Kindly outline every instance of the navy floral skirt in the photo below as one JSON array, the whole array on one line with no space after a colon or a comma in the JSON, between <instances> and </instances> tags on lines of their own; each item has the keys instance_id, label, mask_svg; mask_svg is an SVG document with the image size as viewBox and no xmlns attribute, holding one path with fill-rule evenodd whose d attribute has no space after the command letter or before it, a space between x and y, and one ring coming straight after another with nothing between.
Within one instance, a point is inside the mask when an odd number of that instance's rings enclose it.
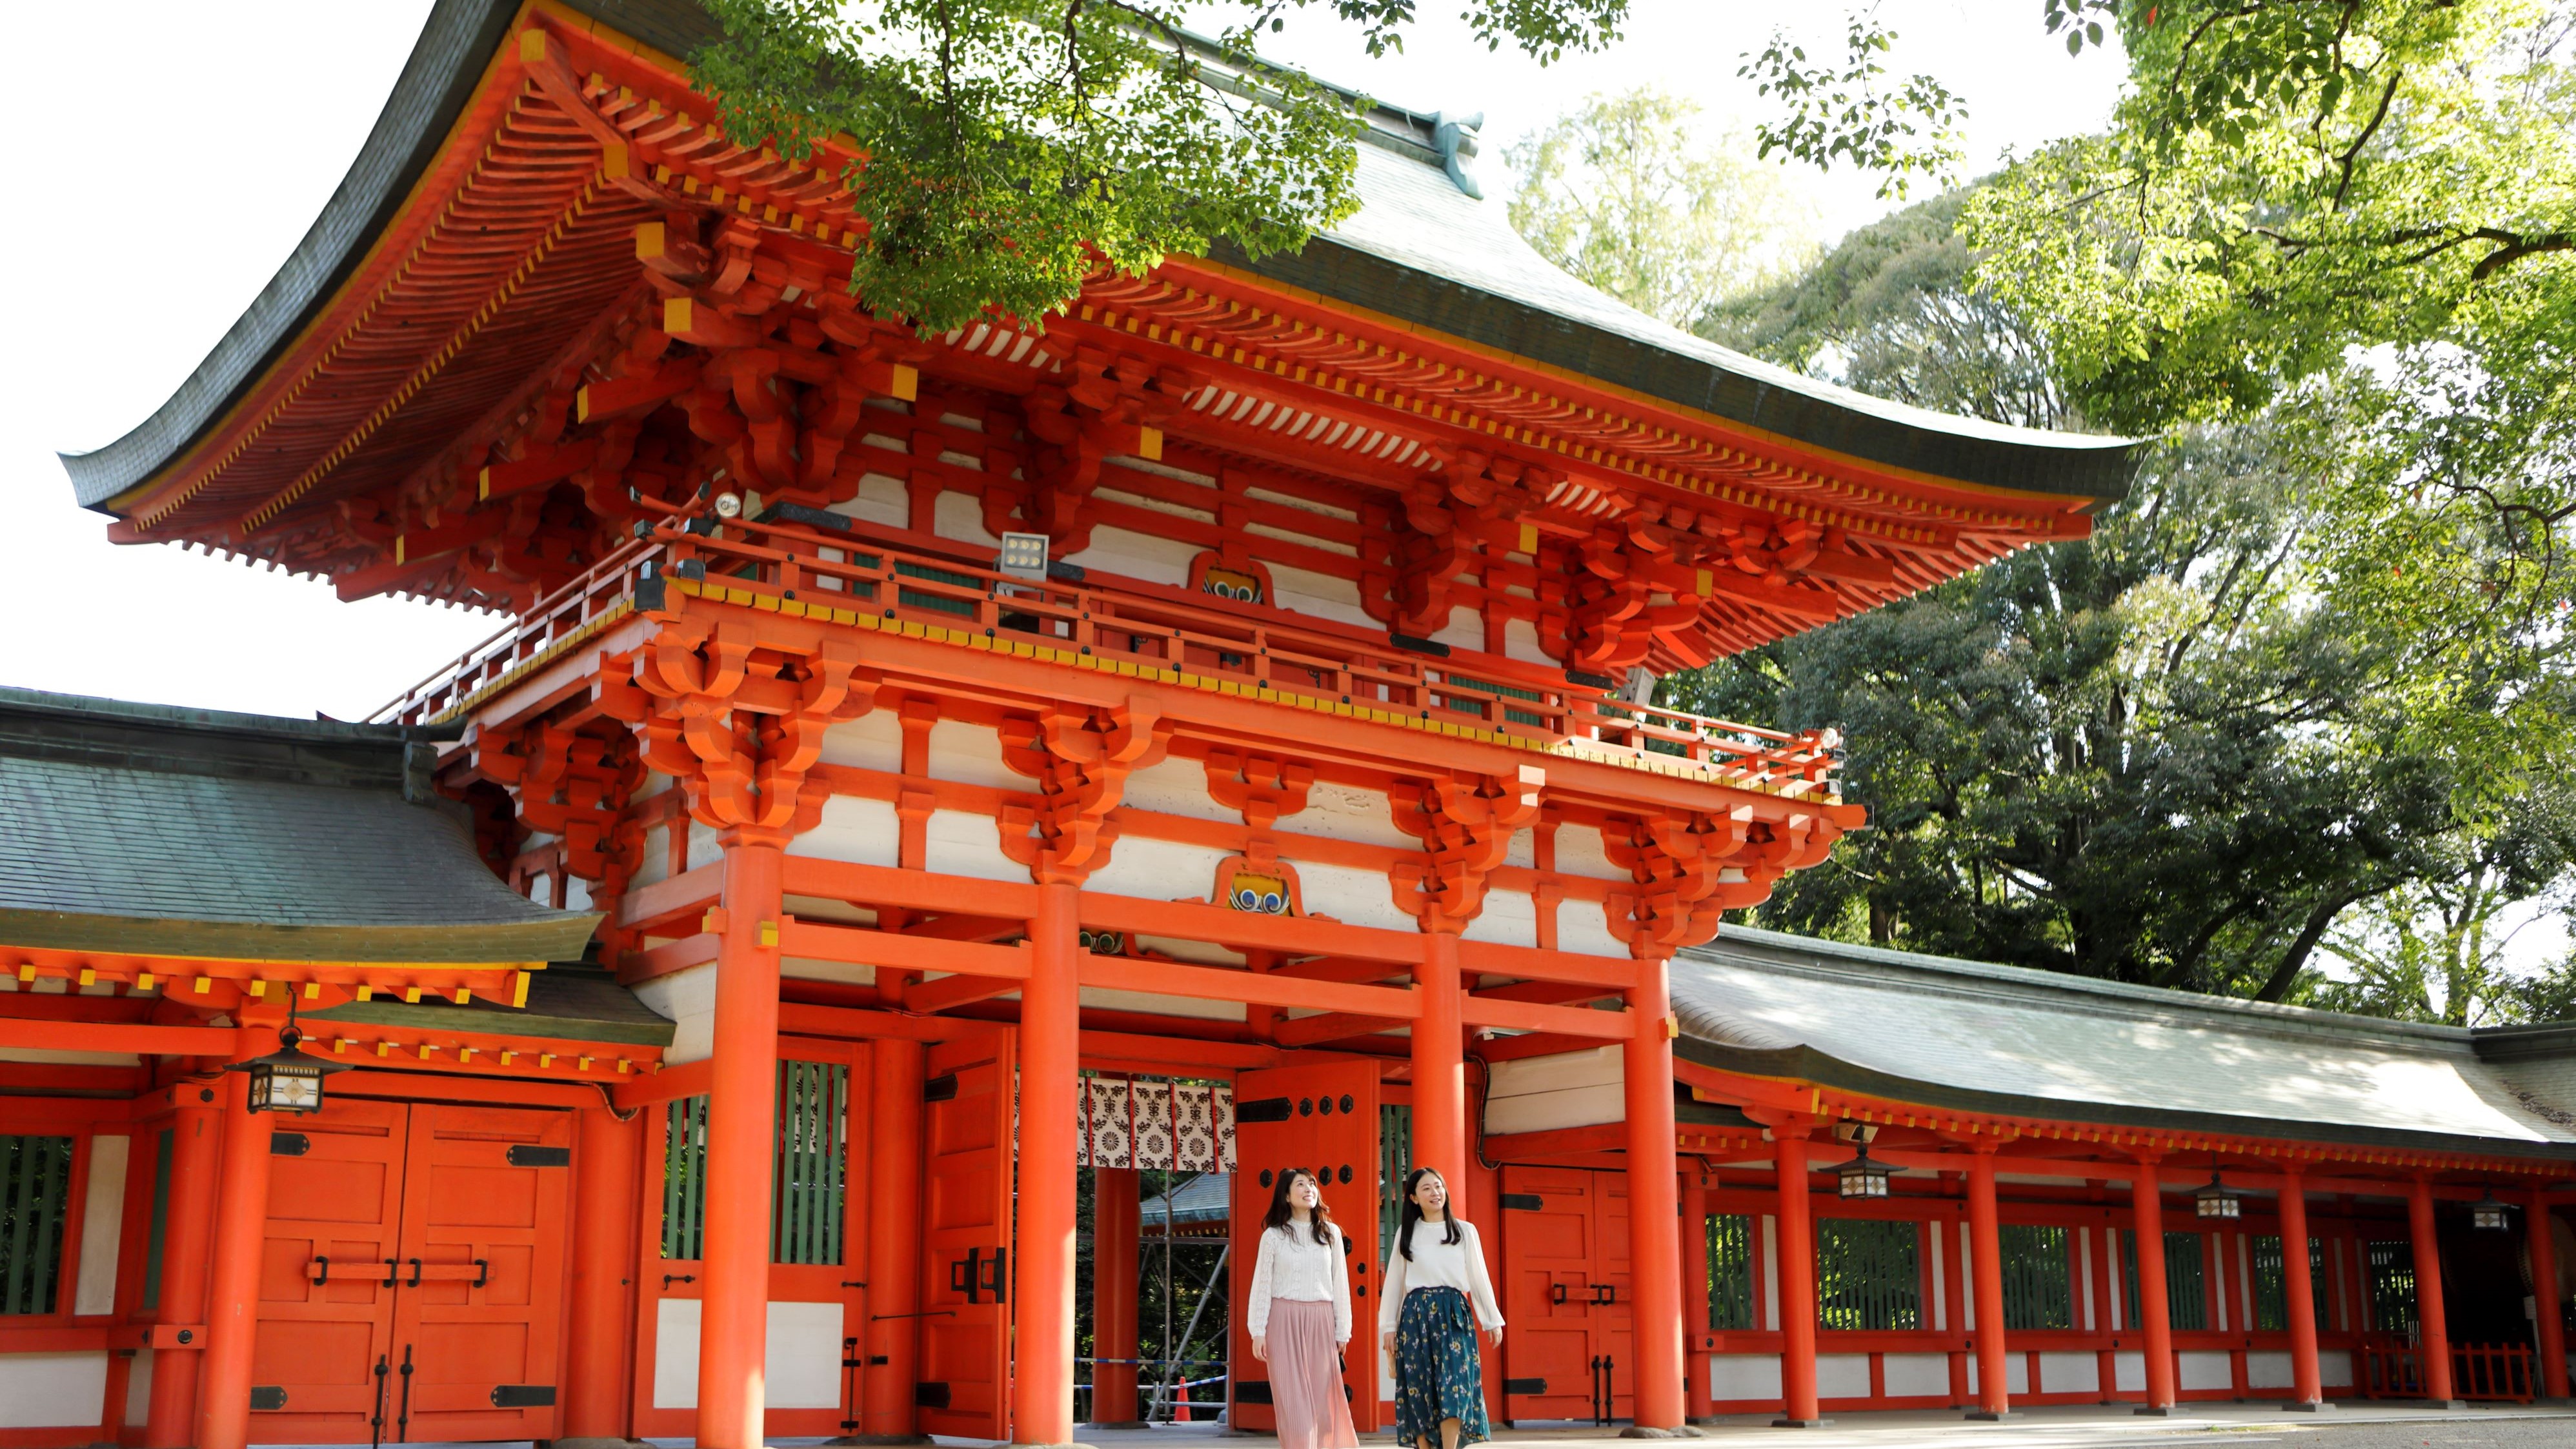
<instances>
[{"instance_id":1,"label":"navy floral skirt","mask_svg":"<svg viewBox=\"0 0 2576 1449\"><path fill-rule=\"evenodd\" d=\"M1453 1287L1414 1288L1403 1300L1394 1355L1397 1440L1409 1449L1424 1440L1439 1449L1443 1420L1458 1419L1460 1445L1489 1439L1490 1431L1482 1390L1480 1355L1474 1316L1467 1297Z\"/></svg>"}]
</instances>

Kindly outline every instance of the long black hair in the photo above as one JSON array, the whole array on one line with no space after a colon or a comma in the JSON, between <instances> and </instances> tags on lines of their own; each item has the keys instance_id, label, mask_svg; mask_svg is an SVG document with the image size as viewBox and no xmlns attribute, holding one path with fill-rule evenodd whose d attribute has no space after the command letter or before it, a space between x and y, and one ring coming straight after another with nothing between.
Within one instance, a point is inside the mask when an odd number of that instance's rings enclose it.
<instances>
[{"instance_id":1,"label":"long black hair","mask_svg":"<svg viewBox=\"0 0 2576 1449\"><path fill-rule=\"evenodd\" d=\"M1331 1238L1330 1210L1322 1199L1320 1178L1315 1173L1299 1168L1282 1170L1276 1177L1273 1198L1264 1219L1264 1230L1287 1230L1293 1235L1293 1208L1289 1197L1295 1180L1302 1177L1317 1184L1317 1200L1310 1212L1310 1223L1315 1243L1329 1246Z\"/></svg>"},{"instance_id":2,"label":"long black hair","mask_svg":"<svg viewBox=\"0 0 2576 1449\"><path fill-rule=\"evenodd\" d=\"M1412 1242L1415 1224L1422 1220L1421 1208L1415 1197L1416 1190L1423 1177L1438 1178L1446 1188L1446 1178L1432 1167L1417 1167L1405 1178L1401 1207L1401 1223L1398 1235L1399 1254L1409 1263L1412 1259ZM1444 1205L1445 1244L1453 1246L1461 1243L1462 1237L1453 1195Z\"/></svg>"}]
</instances>

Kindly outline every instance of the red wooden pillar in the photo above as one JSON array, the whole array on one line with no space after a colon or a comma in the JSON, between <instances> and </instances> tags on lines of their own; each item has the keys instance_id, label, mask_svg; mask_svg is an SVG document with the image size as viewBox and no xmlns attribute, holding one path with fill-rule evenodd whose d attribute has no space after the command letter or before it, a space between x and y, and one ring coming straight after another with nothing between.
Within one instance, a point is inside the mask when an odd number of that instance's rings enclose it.
<instances>
[{"instance_id":1,"label":"red wooden pillar","mask_svg":"<svg viewBox=\"0 0 2576 1449\"><path fill-rule=\"evenodd\" d=\"M1774 1427L1815 1427L1823 1424L1817 1401L1815 1262L1808 1187L1807 1129L1801 1125L1774 1128L1777 1182L1778 1296L1782 1342L1781 1374L1785 1411Z\"/></svg>"},{"instance_id":2,"label":"red wooden pillar","mask_svg":"<svg viewBox=\"0 0 2576 1449\"><path fill-rule=\"evenodd\" d=\"M1622 1044L1632 1280L1635 1302L1631 1328L1636 1355L1632 1420L1640 1430L1675 1430L1684 1426L1682 1255L1678 1226L1672 1050L1674 1035L1668 1002L1668 960L1652 955L1636 961L1637 983L1626 998L1632 1031Z\"/></svg>"},{"instance_id":3,"label":"red wooden pillar","mask_svg":"<svg viewBox=\"0 0 2576 1449\"><path fill-rule=\"evenodd\" d=\"M1094 1367L1092 1373L1091 1421L1094 1428L1142 1428L1137 1413L1138 1372L1135 1364L1107 1362L1113 1359L1134 1360L1138 1349L1139 1305L1139 1178L1135 1169L1094 1167L1093 1260Z\"/></svg>"},{"instance_id":4,"label":"red wooden pillar","mask_svg":"<svg viewBox=\"0 0 2576 1449\"><path fill-rule=\"evenodd\" d=\"M782 851L776 843L729 840L722 859L722 929L719 934L709 1095L697 1434L699 1449L760 1449L765 1435L765 1358L776 1119L776 1092Z\"/></svg>"},{"instance_id":5,"label":"red wooden pillar","mask_svg":"<svg viewBox=\"0 0 2576 1449\"><path fill-rule=\"evenodd\" d=\"M871 1042L870 1194L867 1274L870 1321L866 1325L862 1433L869 1442L926 1442L917 1435L914 1413L921 1261L922 1145L925 1073L924 1046L918 1042L889 1038Z\"/></svg>"},{"instance_id":6,"label":"red wooden pillar","mask_svg":"<svg viewBox=\"0 0 2576 1449\"><path fill-rule=\"evenodd\" d=\"M1715 1415L1711 1396L1709 1354L1703 1346L1711 1330L1710 1278L1706 1173L1699 1158L1681 1158L1680 1223L1683 1270L1683 1299L1685 1342L1686 1408L1690 1421L1697 1422Z\"/></svg>"},{"instance_id":7,"label":"red wooden pillar","mask_svg":"<svg viewBox=\"0 0 2576 1449\"><path fill-rule=\"evenodd\" d=\"M248 1074L226 1073L219 1086L225 1146L218 1177L206 1321L207 1329L199 1389L198 1449L243 1449L249 1438L249 1404L272 1160L269 1122L248 1111ZM272 1026L246 1026L236 1031L235 1061L247 1060L278 1047Z\"/></svg>"},{"instance_id":8,"label":"red wooden pillar","mask_svg":"<svg viewBox=\"0 0 2576 1449\"><path fill-rule=\"evenodd\" d=\"M2466 1407L2455 1396L2432 1191L2429 1180L2419 1176L2409 1183L2409 1218L2424 1386L2427 1398L2437 1407Z\"/></svg>"},{"instance_id":9,"label":"red wooden pillar","mask_svg":"<svg viewBox=\"0 0 2576 1449\"><path fill-rule=\"evenodd\" d=\"M630 1438L631 1397L625 1372L633 1341L630 1280L635 1258L640 1164L644 1126L642 1113L624 1121L602 1106L579 1111L569 1329L563 1371L564 1388L557 1449L620 1449Z\"/></svg>"},{"instance_id":10,"label":"red wooden pillar","mask_svg":"<svg viewBox=\"0 0 2576 1449\"><path fill-rule=\"evenodd\" d=\"M165 1218L160 1295L155 1312L155 1322L195 1329L187 1346L162 1346L153 1352L149 1404L141 1449L178 1449L196 1442L198 1393L205 1340L211 1233L225 1123L214 1088L185 1082L171 1091L174 1104L171 1180Z\"/></svg>"},{"instance_id":11,"label":"red wooden pillar","mask_svg":"<svg viewBox=\"0 0 2576 1449\"><path fill-rule=\"evenodd\" d=\"M2543 1392L2550 1399L2566 1399L2570 1391L2553 1229L2554 1216L2546 1189L2534 1188L2528 1200L2525 1217L2528 1259L2533 1283L2534 1310Z\"/></svg>"},{"instance_id":12,"label":"red wooden pillar","mask_svg":"<svg viewBox=\"0 0 2576 1449\"><path fill-rule=\"evenodd\" d=\"M1024 1445L1071 1444L1074 1356L1079 1062L1077 918L1079 887L1061 879L1039 885L1039 909L1030 927L1031 971L1021 1001L1017 1300L1014 1315L1013 1442Z\"/></svg>"},{"instance_id":13,"label":"red wooden pillar","mask_svg":"<svg viewBox=\"0 0 2576 1449\"><path fill-rule=\"evenodd\" d=\"M1976 1321L1977 1407L1965 1416L1974 1421L1999 1421L2009 1416L2008 1365L1999 1240L1999 1215L1996 1194L1995 1143L1975 1143L1969 1156L1968 1209L1973 1300Z\"/></svg>"},{"instance_id":14,"label":"red wooden pillar","mask_svg":"<svg viewBox=\"0 0 2576 1449\"><path fill-rule=\"evenodd\" d=\"M1427 929L1423 937L1423 960L1418 974L1420 1013L1410 1030L1413 1166L1431 1166L1441 1174L1453 1196L1463 1204L1467 1165L1461 981L1456 928L1444 922Z\"/></svg>"},{"instance_id":15,"label":"red wooden pillar","mask_svg":"<svg viewBox=\"0 0 2576 1449\"><path fill-rule=\"evenodd\" d=\"M2162 1195L2155 1161L2141 1161L2132 1176L2135 1257L2137 1264L2137 1301L2130 1310L2139 1330L2144 1362L2147 1402L2135 1412L2148 1415L2169 1415L2176 1401L2176 1368L2172 1346L2162 1218Z\"/></svg>"},{"instance_id":16,"label":"red wooden pillar","mask_svg":"<svg viewBox=\"0 0 2576 1449\"><path fill-rule=\"evenodd\" d=\"M2313 1283L2303 1185L2300 1173L2294 1168L2285 1172L2278 1203L2284 1258L2284 1286L2294 1381L2292 1409L2306 1411L2323 1409L2322 1378L2319 1363Z\"/></svg>"}]
</instances>

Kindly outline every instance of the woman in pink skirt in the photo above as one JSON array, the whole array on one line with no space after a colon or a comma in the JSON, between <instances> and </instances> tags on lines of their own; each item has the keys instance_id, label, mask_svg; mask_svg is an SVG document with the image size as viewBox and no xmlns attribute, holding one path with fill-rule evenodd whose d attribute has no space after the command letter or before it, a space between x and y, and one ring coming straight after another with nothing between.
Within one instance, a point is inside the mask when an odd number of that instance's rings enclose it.
<instances>
[{"instance_id":1,"label":"woman in pink skirt","mask_svg":"<svg viewBox=\"0 0 2576 1449\"><path fill-rule=\"evenodd\" d=\"M1254 1356L1268 1366L1273 1407L1281 1449L1356 1449L1357 1441L1344 1390L1341 1351L1353 1332L1344 1239L1322 1200L1317 1178L1305 1170L1289 1169L1279 1174L1265 1222L1247 1298L1248 1324Z\"/></svg>"}]
</instances>

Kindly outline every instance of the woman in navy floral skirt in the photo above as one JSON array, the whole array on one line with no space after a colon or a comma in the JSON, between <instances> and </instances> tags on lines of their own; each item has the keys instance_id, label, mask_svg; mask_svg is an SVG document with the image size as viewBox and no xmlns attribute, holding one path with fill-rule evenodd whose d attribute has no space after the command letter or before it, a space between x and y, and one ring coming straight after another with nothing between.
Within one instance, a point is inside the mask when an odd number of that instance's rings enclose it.
<instances>
[{"instance_id":1,"label":"woman in navy floral skirt","mask_svg":"<svg viewBox=\"0 0 2576 1449\"><path fill-rule=\"evenodd\" d=\"M1380 1314L1381 1345L1391 1356L1395 1372L1398 1443L1420 1449L1452 1449L1489 1438L1476 1331L1479 1322L1492 1343L1499 1346L1503 1327L1476 1229L1450 1212L1446 1181L1432 1168L1416 1168L1405 1181L1401 1223L1382 1283Z\"/></svg>"}]
</instances>

